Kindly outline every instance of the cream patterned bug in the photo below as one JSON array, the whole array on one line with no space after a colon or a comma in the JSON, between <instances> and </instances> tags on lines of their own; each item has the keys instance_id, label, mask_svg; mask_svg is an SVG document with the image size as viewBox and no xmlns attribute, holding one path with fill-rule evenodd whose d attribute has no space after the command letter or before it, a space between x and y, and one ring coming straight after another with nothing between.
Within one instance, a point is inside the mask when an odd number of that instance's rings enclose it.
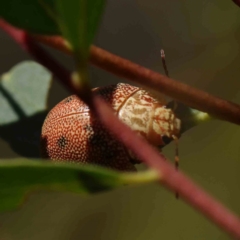
<instances>
[{"instance_id":1,"label":"cream patterned bug","mask_svg":"<svg viewBox=\"0 0 240 240\"><path fill-rule=\"evenodd\" d=\"M96 164L124 171L135 171L134 164L140 161L129 151L113 136L105 129L98 119L94 118L87 105L76 96L72 95L62 101L53 108L45 119L42 129L41 140L41 146L42 156L57 161L65 161ZM121 121L128 125L131 129L141 135L151 144L157 147L163 147L168 141L178 137L180 133L180 129L181 121L175 116L174 112L144 90L140 88L123 83L99 88L92 90L97 94L103 97L112 107L115 113Z\"/></svg>"}]
</instances>

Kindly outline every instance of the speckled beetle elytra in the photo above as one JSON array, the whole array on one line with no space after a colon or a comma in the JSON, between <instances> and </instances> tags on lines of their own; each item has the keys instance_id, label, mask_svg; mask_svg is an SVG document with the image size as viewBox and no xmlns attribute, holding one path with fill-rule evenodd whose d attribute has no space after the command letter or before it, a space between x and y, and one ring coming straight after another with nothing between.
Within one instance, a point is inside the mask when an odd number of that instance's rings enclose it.
<instances>
[{"instance_id":1,"label":"speckled beetle elytra","mask_svg":"<svg viewBox=\"0 0 240 240\"><path fill-rule=\"evenodd\" d=\"M120 170L128 171L135 170L134 163L138 161L120 142L105 129L98 119L94 118L87 105L80 100L77 96L72 95L59 103L51 110L46 118L42 128L41 141L41 146L42 156L57 161L66 161L97 164ZM148 92L140 88L122 83L118 84L94 89L93 91L103 97L112 107L119 119L130 127L134 131L146 138L148 142L157 147L162 147L170 140L179 136L181 121L175 116L174 112L149 94Z\"/></svg>"}]
</instances>

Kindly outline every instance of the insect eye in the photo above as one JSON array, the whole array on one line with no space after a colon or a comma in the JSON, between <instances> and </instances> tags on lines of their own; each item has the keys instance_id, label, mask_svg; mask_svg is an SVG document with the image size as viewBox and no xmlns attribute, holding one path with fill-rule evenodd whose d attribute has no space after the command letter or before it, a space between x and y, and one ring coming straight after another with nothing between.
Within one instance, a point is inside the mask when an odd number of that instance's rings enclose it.
<instances>
[{"instance_id":1,"label":"insect eye","mask_svg":"<svg viewBox=\"0 0 240 240\"><path fill-rule=\"evenodd\" d=\"M165 144L166 145L170 143L173 139L169 137L164 135L163 137L162 135L162 139Z\"/></svg>"}]
</instances>

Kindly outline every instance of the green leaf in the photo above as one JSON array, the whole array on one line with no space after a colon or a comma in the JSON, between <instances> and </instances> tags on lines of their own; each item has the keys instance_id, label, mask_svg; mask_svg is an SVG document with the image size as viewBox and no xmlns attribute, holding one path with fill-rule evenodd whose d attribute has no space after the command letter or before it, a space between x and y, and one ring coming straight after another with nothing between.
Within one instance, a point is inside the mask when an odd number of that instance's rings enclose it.
<instances>
[{"instance_id":1,"label":"green leaf","mask_svg":"<svg viewBox=\"0 0 240 240\"><path fill-rule=\"evenodd\" d=\"M37 63L31 61L27 61L19 64L14 67L7 73L0 77L0 137L2 138L10 144L14 151L21 155L28 157L39 157L39 142L42 125L47 113L47 99L52 77L49 71Z\"/></svg>"},{"instance_id":2,"label":"green leaf","mask_svg":"<svg viewBox=\"0 0 240 240\"><path fill-rule=\"evenodd\" d=\"M60 34L57 22L55 20L46 10L42 4L43 3L39 0L0 0L0 16L13 25L18 26L16 27L22 28L31 32L41 34ZM54 4L54 0L47 0L47 4L53 8Z\"/></svg>"},{"instance_id":3,"label":"green leaf","mask_svg":"<svg viewBox=\"0 0 240 240\"><path fill-rule=\"evenodd\" d=\"M0 117L0 125L18 121L19 120L33 115L37 113L46 109L47 99L48 94L51 83L52 77L51 73L45 68L37 63L32 61L26 61L21 63L20 63L14 67L7 73L1 76L0 81L0 104L1 108Z\"/></svg>"},{"instance_id":4,"label":"green leaf","mask_svg":"<svg viewBox=\"0 0 240 240\"><path fill-rule=\"evenodd\" d=\"M100 18L104 5L105 0L56 0L56 8L59 15L59 21L60 27L64 36L69 40L75 53L80 54L80 60L87 55L89 51L89 47L92 42L97 29Z\"/></svg>"},{"instance_id":5,"label":"green leaf","mask_svg":"<svg viewBox=\"0 0 240 240\"><path fill-rule=\"evenodd\" d=\"M71 46L75 60L76 64L76 72L72 78L72 82L75 87L79 92L83 100L87 102L90 94L90 90L89 79L87 68L87 60L88 60L90 44L92 43L104 5L104 0L56 0L56 10L58 14L59 26L62 31L62 33L69 42Z\"/></svg>"},{"instance_id":6,"label":"green leaf","mask_svg":"<svg viewBox=\"0 0 240 240\"><path fill-rule=\"evenodd\" d=\"M101 191L110 190L129 183L139 183L155 181L159 178L155 171L152 170L141 173L122 173L106 169L101 167L88 165L66 164L54 163L43 161L24 160L18 159L20 160L0 160L0 211L10 210L17 207L18 205L22 203L27 195L34 190L49 190L69 192L79 193L83 194L100 192Z\"/></svg>"}]
</instances>

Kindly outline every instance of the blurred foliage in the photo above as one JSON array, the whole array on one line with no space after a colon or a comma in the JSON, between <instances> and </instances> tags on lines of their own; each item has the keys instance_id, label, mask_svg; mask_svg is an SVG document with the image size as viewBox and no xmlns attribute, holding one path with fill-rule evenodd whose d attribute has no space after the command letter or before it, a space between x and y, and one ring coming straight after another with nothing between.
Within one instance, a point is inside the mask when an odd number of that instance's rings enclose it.
<instances>
[{"instance_id":1,"label":"blurred foliage","mask_svg":"<svg viewBox=\"0 0 240 240\"><path fill-rule=\"evenodd\" d=\"M123 184L120 173L95 166L82 166L74 164L59 164L41 161L18 159L20 160L0 160L0 211L11 210L19 205L30 191L38 189L65 191L69 191L79 193L92 193L115 188Z\"/></svg>"},{"instance_id":2,"label":"blurred foliage","mask_svg":"<svg viewBox=\"0 0 240 240\"><path fill-rule=\"evenodd\" d=\"M50 87L52 79L52 74L45 68L41 65L35 62L31 61L25 61L14 66L9 72L2 75L0 79L0 104L1 108L0 117L0 125L3 125L18 121L31 116L39 112L46 110L47 106L47 102L48 94Z\"/></svg>"},{"instance_id":3,"label":"blurred foliage","mask_svg":"<svg viewBox=\"0 0 240 240\"><path fill-rule=\"evenodd\" d=\"M45 10L46 4L50 8L54 8L54 0L11 0L9 1L0 1L0 16L10 23L17 27L22 28L34 33L45 34L60 34L59 28L56 22L49 13Z\"/></svg>"},{"instance_id":4,"label":"blurred foliage","mask_svg":"<svg viewBox=\"0 0 240 240\"><path fill-rule=\"evenodd\" d=\"M25 61L18 64L0 78L0 104L1 108L0 115L0 137L2 138L10 144L14 151L23 156L28 157L39 157L39 143L42 125L47 113L47 99L52 80L52 76L50 72L38 63L31 61Z\"/></svg>"},{"instance_id":5,"label":"blurred foliage","mask_svg":"<svg viewBox=\"0 0 240 240\"><path fill-rule=\"evenodd\" d=\"M71 2L64 0L56 0L56 6L58 18L58 22L63 35L68 39L71 44L74 53L77 57L78 61L86 60L86 55L88 57L89 47L92 42L96 32L102 12L104 5L105 0L72 0Z\"/></svg>"}]
</instances>

